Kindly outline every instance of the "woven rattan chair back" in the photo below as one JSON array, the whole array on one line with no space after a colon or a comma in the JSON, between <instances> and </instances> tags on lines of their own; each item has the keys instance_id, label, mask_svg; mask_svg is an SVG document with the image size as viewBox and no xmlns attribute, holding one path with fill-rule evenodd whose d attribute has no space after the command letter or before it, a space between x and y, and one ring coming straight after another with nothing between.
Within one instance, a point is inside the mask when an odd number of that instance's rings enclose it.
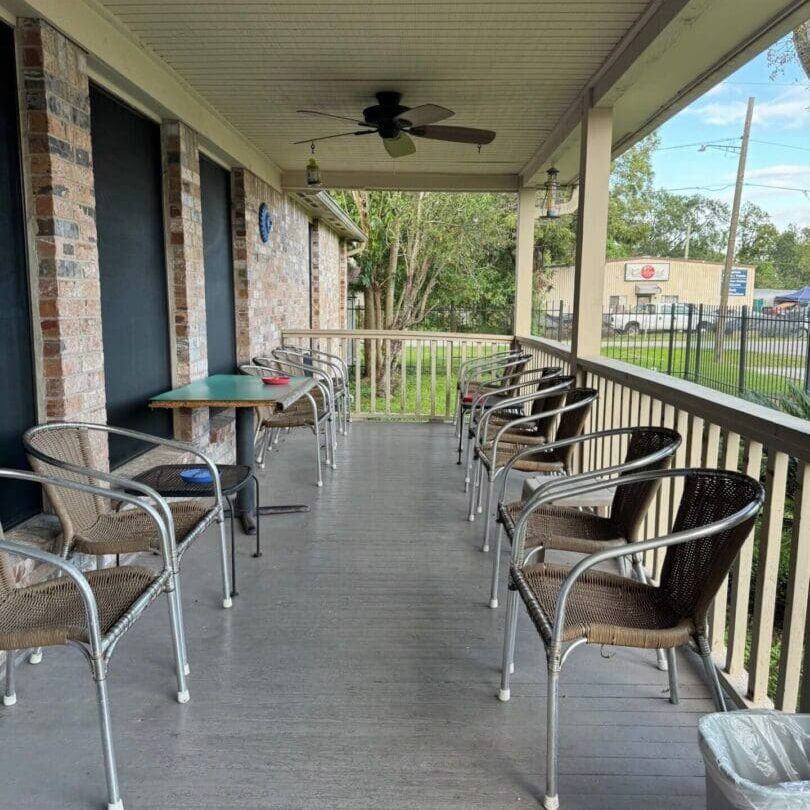
<instances>
[{"instance_id":1,"label":"woven rattan chair back","mask_svg":"<svg viewBox=\"0 0 810 810\"><path fill-rule=\"evenodd\" d=\"M5 552L0 552L0 603L3 599L15 586L13 571L9 557ZM0 541L5 540L2 524L0 522Z\"/></svg>"},{"instance_id":2,"label":"woven rattan chair back","mask_svg":"<svg viewBox=\"0 0 810 810\"><path fill-rule=\"evenodd\" d=\"M516 385L520 382L521 377L525 371L531 359L531 355L525 354L516 362L509 365L498 384L498 387L504 387Z\"/></svg>"},{"instance_id":3,"label":"woven rattan chair back","mask_svg":"<svg viewBox=\"0 0 810 810\"><path fill-rule=\"evenodd\" d=\"M34 471L40 474L100 486L105 486L98 480L62 469L33 454L32 449L43 456L84 468L102 469L105 465L93 449L89 431L83 428L71 427L52 428L45 425L30 431L26 436L29 463ZM100 515L110 510L103 500L92 494L64 488L57 488L43 485L49 500L61 523L63 534L61 553L64 557L70 553L74 536L95 524Z\"/></svg>"},{"instance_id":4,"label":"woven rattan chair back","mask_svg":"<svg viewBox=\"0 0 810 810\"><path fill-rule=\"evenodd\" d=\"M682 618L690 618L700 627L714 597L728 573L741 547L753 528L755 516L713 537L671 547L667 550L659 586L666 593L671 607ZM759 483L739 473L725 471L710 474L704 473L685 476L682 496L673 527L673 533L703 526L723 519L741 510L747 505L764 499L763 489Z\"/></svg>"},{"instance_id":5,"label":"woven rattan chair back","mask_svg":"<svg viewBox=\"0 0 810 810\"><path fill-rule=\"evenodd\" d=\"M557 442L578 437L583 430L598 392L591 388L575 388L564 393L564 406L569 407L582 402L582 406L563 413L560 418L553 440ZM571 470L571 460L576 446L572 444L567 446L554 448L550 453L552 460L563 464L565 470Z\"/></svg>"},{"instance_id":6,"label":"woven rattan chair back","mask_svg":"<svg viewBox=\"0 0 810 810\"><path fill-rule=\"evenodd\" d=\"M567 390L562 390L545 397L541 397L533 401L531 407L531 415L537 416L547 412L557 411L566 401ZM556 413L538 420L535 424L535 434L545 437L546 441L551 441L557 419ZM541 380L538 384L538 392L542 392L547 387L563 385L574 386L576 379L573 375L563 375Z\"/></svg>"},{"instance_id":7,"label":"woven rattan chair back","mask_svg":"<svg viewBox=\"0 0 810 810\"><path fill-rule=\"evenodd\" d=\"M277 369L280 373L283 369L278 361L270 361L270 365L266 367L262 364L257 363L256 365L246 364L239 367L240 372L244 374L263 377L268 376L274 372L267 369ZM257 406L255 409L257 420L259 425L272 418L275 413L273 408L261 406Z\"/></svg>"},{"instance_id":8,"label":"woven rattan chair back","mask_svg":"<svg viewBox=\"0 0 810 810\"><path fill-rule=\"evenodd\" d=\"M610 516L613 522L621 528L624 537L634 540L660 485L660 479L648 481L617 488L611 506ZM642 472L668 469L671 465L675 450L681 444L681 436L677 431L666 428L651 429L642 429L633 433L628 440L625 463L630 463L668 448L672 450L671 454L642 468L635 468L631 472Z\"/></svg>"}]
</instances>

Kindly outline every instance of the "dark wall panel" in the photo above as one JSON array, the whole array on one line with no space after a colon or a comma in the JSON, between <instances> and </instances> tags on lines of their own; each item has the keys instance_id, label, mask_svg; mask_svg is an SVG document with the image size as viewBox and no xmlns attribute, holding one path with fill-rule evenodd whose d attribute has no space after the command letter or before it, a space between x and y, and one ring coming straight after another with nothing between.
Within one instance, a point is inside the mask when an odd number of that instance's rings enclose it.
<instances>
[{"instance_id":1,"label":"dark wall panel","mask_svg":"<svg viewBox=\"0 0 810 810\"><path fill-rule=\"evenodd\" d=\"M28 465L22 450L20 438L22 433L36 421L34 379L31 344L31 332L21 180L13 30L0 22L0 377L3 387L3 395L0 404L0 466L27 469ZM41 503L38 487L0 481L0 518L5 526L13 525L39 511Z\"/></svg>"},{"instance_id":2,"label":"dark wall panel","mask_svg":"<svg viewBox=\"0 0 810 810\"><path fill-rule=\"evenodd\" d=\"M100 269L108 423L167 437L172 433L171 414L148 409L148 398L171 387L169 324L162 203L160 130L158 125L140 115L96 87L91 87L91 115ZM110 445L111 463L116 466L144 449L131 441L114 440Z\"/></svg>"},{"instance_id":3,"label":"dark wall panel","mask_svg":"<svg viewBox=\"0 0 810 810\"><path fill-rule=\"evenodd\" d=\"M208 363L209 374L234 373L236 365L235 310L231 232L230 193L230 173L213 162L200 156L201 199L204 252Z\"/></svg>"}]
</instances>

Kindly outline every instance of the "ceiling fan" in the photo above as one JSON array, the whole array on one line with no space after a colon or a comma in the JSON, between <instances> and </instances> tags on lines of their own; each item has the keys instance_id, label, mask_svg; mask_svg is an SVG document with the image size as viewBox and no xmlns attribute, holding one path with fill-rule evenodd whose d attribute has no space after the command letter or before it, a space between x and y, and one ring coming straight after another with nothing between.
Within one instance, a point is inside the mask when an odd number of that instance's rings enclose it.
<instances>
[{"instance_id":1,"label":"ceiling fan","mask_svg":"<svg viewBox=\"0 0 810 810\"><path fill-rule=\"evenodd\" d=\"M416 147L411 136L443 141L470 144L479 146L489 144L494 140L496 133L489 130L455 126L436 126L437 122L442 121L454 115L453 111L438 105L426 104L411 108L401 105L401 93L386 91L376 94L377 104L365 108L362 113L362 120L313 110L298 110L299 113L350 121L365 129L302 140L294 143L300 144L341 137L377 134L381 137L386 150L392 158L402 157L415 153Z\"/></svg>"}]
</instances>

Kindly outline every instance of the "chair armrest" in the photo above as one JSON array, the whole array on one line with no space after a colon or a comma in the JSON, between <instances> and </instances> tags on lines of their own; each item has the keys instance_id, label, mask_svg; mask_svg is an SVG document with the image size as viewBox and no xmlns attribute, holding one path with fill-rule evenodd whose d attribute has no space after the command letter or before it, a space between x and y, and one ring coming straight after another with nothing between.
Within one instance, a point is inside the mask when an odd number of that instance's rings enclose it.
<instances>
[{"instance_id":1,"label":"chair armrest","mask_svg":"<svg viewBox=\"0 0 810 810\"><path fill-rule=\"evenodd\" d=\"M549 491L553 492L555 498L577 493L567 491L569 487L575 487L583 482L615 474L620 474L638 469L674 454L680 445L680 441L670 446L632 461L543 482L523 507L530 508L534 499ZM509 475L520 461L557 449L587 442L650 430L656 430L656 428L635 428L625 427L596 432L549 443L543 446L524 449L513 455L505 466L500 490L499 503L502 503Z\"/></svg>"},{"instance_id":2,"label":"chair armrest","mask_svg":"<svg viewBox=\"0 0 810 810\"><path fill-rule=\"evenodd\" d=\"M0 469L0 480L5 479L25 481L56 488L69 489L86 493L109 500L113 500L128 504L147 513L154 522L158 530L165 568L173 573L177 572L177 564L173 520L167 502L153 490L137 482L127 480L99 471L88 470L72 465L65 465L64 470L120 484L124 483L129 488L139 490L155 500L160 511L152 505L125 491L101 487L80 481L76 481L19 470ZM56 557L48 553L32 549L35 553ZM31 553L32 559L40 559ZM0 540L3 532L0 528Z\"/></svg>"},{"instance_id":3,"label":"chair armrest","mask_svg":"<svg viewBox=\"0 0 810 810\"><path fill-rule=\"evenodd\" d=\"M274 365L278 366L287 365L296 370L301 371L306 375L310 375L320 382L328 389L328 393L330 405L334 400L334 396L333 381L330 375L315 366L311 366L299 363L291 359L281 359L273 357L262 357L258 356L254 358L255 367L273 369Z\"/></svg>"},{"instance_id":4,"label":"chair armrest","mask_svg":"<svg viewBox=\"0 0 810 810\"><path fill-rule=\"evenodd\" d=\"M148 444L167 447L188 453L202 460L212 476L214 482L217 504L222 507L222 493L219 469L214 461L197 447L188 443L156 436L129 429L95 423L77 422L53 422L38 426L26 432L23 438L26 451L45 462L64 469L70 469L64 463L39 451L27 438L30 433L39 432L52 429L75 428L115 435L136 439ZM122 476L116 476L99 471L92 471L92 477L116 483L126 482L129 489L137 489L129 483L135 484ZM71 471L88 474L86 470L77 467ZM104 476L107 475L112 475L111 479ZM158 497L154 491L149 491Z\"/></svg>"},{"instance_id":5,"label":"chair armrest","mask_svg":"<svg viewBox=\"0 0 810 810\"><path fill-rule=\"evenodd\" d=\"M582 575L595 566L603 562L631 555L639 554L707 538L728 530L753 517L760 511L764 498L764 493L737 512L718 521L695 528L669 534L655 539L629 544L625 547L607 549L585 557L572 567L560 589L557 599L551 637L551 645L558 650L561 646L565 623L565 612L569 595L575 583ZM654 473L635 473L615 482L617 486L624 486L657 478L683 476L689 474L695 475L696 471L688 469L662 470ZM579 491L591 491L599 486L592 483ZM703 470L703 474L717 474L717 471Z\"/></svg>"}]
</instances>

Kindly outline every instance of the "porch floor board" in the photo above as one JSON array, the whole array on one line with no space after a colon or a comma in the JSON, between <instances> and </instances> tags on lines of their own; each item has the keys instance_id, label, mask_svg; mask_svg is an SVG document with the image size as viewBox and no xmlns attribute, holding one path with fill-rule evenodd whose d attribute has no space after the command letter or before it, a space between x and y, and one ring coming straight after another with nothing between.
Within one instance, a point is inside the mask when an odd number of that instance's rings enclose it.
<instances>
[{"instance_id":1,"label":"porch floor board","mask_svg":"<svg viewBox=\"0 0 810 810\"><path fill-rule=\"evenodd\" d=\"M212 531L184 560L183 585L191 668L189 705L175 704L166 608L155 604L122 641L114 658L109 681L123 798L127 810L310 810L491 810L538 807L544 776L545 659L535 631L522 616L511 703L496 700L504 611L486 607L491 558L479 551L480 524L465 521L461 470L454 462L452 429L446 425L355 423L348 441L340 438L337 473L327 472L323 489L314 487L310 434L289 436L263 476L263 502L309 502L312 513L265 518L264 557L252 559L252 539L239 535L239 595L231 611L221 610L216 545ZM668 704L666 674L656 670L653 652L576 650L562 675L561 798L564 810L663 810L704 807L703 770L696 737L696 721L712 707L701 677L688 656L681 656L681 705ZM19 666L17 707L0 710L2 806L23 810L82 810L103 805L104 787L92 684L81 658L69 649L53 649L39 667Z\"/></svg>"}]
</instances>

